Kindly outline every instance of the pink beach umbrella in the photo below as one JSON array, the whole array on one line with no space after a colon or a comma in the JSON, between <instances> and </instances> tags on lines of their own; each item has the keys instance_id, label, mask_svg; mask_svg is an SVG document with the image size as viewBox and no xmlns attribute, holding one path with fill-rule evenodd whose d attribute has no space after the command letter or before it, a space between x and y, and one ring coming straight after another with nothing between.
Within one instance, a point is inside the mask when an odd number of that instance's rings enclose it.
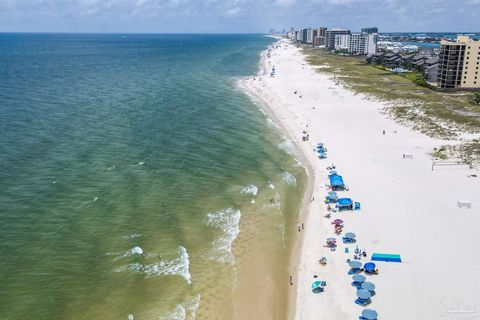
<instances>
[{"instance_id":1,"label":"pink beach umbrella","mask_svg":"<svg viewBox=\"0 0 480 320\"><path fill-rule=\"evenodd\" d=\"M344 221L340 219L336 219L331 223L337 225L343 224Z\"/></svg>"}]
</instances>

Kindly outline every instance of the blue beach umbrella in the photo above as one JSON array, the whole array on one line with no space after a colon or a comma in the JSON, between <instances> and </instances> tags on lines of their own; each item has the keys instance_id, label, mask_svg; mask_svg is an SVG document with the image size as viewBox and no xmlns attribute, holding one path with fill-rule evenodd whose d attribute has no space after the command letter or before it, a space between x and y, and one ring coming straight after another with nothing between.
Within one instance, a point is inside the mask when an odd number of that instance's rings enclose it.
<instances>
[{"instance_id":1,"label":"blue beach umbrella","mask_svg":"<svg viewBox=\"0 0 480 320\"><path fill-rule=\"evenodd\" d=\"M375 285L373 283L369 282L364 282L362 285L362 289L369 290L367 291L371 291L375 290Z\"/></svg>"},{"instance_id":2,"label":"blue beach umbrella","mask_svg":"<svg viewBox=\"0 0 480 320\"><path fill-rule=\"evenodd\" d=\"M366 279L367 278L363 275L360 274L352 276L352 279L356 282L363 283Z\"/></svg>"},{"instance_id":3,"label":"blue beach umbrella","mask_svg":"<svg viewBox=\"0 0 480 320\"><path fill-rule=\"evenodd\" d=\"M369 263L365 263L364 267L366 271L374 271L376 266L373 262L367 262Z\"/></svg>"},{"instance_id":4,"label":"blue beach umbrella","mask_svg":"<svg viewBox=\"0 0 480 320\"><path fill-rule=\"evenodd\" d=\"M315 281L316 282L313 282L311 287L313 288L311 289L315 289L320 287L321 285L321 281Z\"/></svg>"},{"instance_id":5,"label":"blue beach umbrella","mask_svg":"<svg viewBox=\"0 0 480 320\"><path fill-rule=\"evenodd\" d=\"M369 309L365 309L362 311L362 315L365 319L370 320L376 320L378 316L378 314L375 310Z\"/></svg>"},{"instance_id":6,"label":"blue beach umbrella","mask_svg":"<svg viewBox=\"0 0 480 320\"><path fill-rule=\"evenodd\" d=\"M358 261L354 260L353 260L349 262L349 266L353 269L360 269L362 265L362 263Z\"/></svg>"},{"instance_id":7,"label":"blue beach umbrella","mask_svg":"<svg viewBox=\"0 0 480 320\"><path fill-rule=\"evenodd\" d=\"M350 239L355 239L356 237L356 235L354 233L350 232L349 232L345 234L344 237Z\"/></svg>"},{"instance_id":8,"label":"blue beach umbrella","mask_svg":"<svg viewBox=\"0 0 480 320\"><path fill-rule=\"evenodd\" d=\"M365 300L370 299L371 295L371 293L367 290L361 289L356 292L357 297L363 300Z\"/></svg>"},{"instance_id":9,"label":"blue beach umbrella","mask_svg":"<svg viewBox=\"0 0 480 320\"><path fill-rule=\"evenodd\" d=\"M331 191L327 193L329 194L327 195L332 196L337 196L337 193L335 191Z\"/></svg>"}]
</instances>

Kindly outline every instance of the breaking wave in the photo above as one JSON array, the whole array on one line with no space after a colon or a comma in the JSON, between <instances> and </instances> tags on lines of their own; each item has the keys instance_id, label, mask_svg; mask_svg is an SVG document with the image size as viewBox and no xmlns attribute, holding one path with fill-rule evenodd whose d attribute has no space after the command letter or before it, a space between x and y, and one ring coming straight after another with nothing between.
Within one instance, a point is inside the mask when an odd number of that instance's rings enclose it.
<instances>
[{"instance_id":1,"label":"breaking wave","mask_svg":"<svg viewBox=\"0 0 480 320\"><path fill-rule=\"evenodd\" d=\"M297 182L295 176L289 172L287 171L285 171L279 174L279 175L282 180L285 184L290 185L296 186L297 184Z\"/></svg>"},{"instance_id":2,"label":"breaking wave","mask_svg":"<svg viewBox=\"0 0 480 320\"><path fill-rule=\"evenodd\" d=\"M172 254L164 254L167 258L163 259L156 263L149 264L135 263L128 264L115 269L114 272L124 272L129 271L138 273L143 274L148 277L153 276L167 275L180 276L184 278L191 285L191 277L189 269L190 263L188 254L186 248L181 246L173 253L176 257L169 260L168 259Z\"/></svg>"},{"instance_id":3,"label":"breaking wave","mask_svg":"<svg viewBox=\"0 0 480 320\"><path fill-rule=\"evenodd\" d=\"M194 320L196 316L196 312L200 305L200 294L197 295L181 304L176 305L175 309L171 313L164 317L160 317L161 320Z\"/></svg>"},{"instance_id":4,"label":"breaking wave","mask_svg":"<svg viewBox=\"0 0 480 320\"><path fill-rule=\"evenodd\" d=\"M249 194L255 196L257 195L258 191L258 187L252 184L245 186L241 191L242 194Z\"/></svg>"},{"instance_id":5,"label":"breaking wave","mask_svg":"<svg viewBox=\"0 0 480 320\"><path fill-rule=\"evenodd\" d=\"M219 229L222 231L222 235L212 242L212 250L211 259L213 259L221 262L233 264L234 262L234 257L232 253L232 244L240 232L239 225L241 214L239 210L229 208L213 213L207 213L206 224L211 227Z\"/></svg>"}]
</instances>

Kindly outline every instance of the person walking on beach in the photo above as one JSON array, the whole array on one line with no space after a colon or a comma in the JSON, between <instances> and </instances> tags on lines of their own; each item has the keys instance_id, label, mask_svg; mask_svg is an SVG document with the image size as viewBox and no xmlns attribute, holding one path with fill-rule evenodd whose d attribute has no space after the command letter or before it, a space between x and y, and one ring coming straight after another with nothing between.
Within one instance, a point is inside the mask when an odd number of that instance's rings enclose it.
<instances>
[{"instance_id":1,"label":"person walking on beach","mask_svg":"<svg viewBox=\"0 0 480 320\"><path fill-rule=\"evenodd\" d=\"M289 280L291 287L293 285L293 281L292 276L289 276Z\"/></svg>"},{"instance_id":2,"label":"person walking on beach","mask_svg":"<svg viewBox=\"0 0 480 320\"><path fill-rule=\"evenodd\" d=\"M304 229L304 224L303 222L301 226L302 230Z\"/></svg>"},{"instance_id":3,"label":"person walking on beach","mask_svg":"<svg viewBox=\"0 0 480 320\"><path fill-rule=\"evenodd\" d=\"M383 134L384 136L386 132L384 131L386 130L383 130Z\"/></svg>"},{"instance_id":4,"label":"person walking on beach","mask_svg":"<svg viewBox=\"0 0 480 320\"><path fill-rule=\"evenodd\" d=\"M297 224L298 233L299 231L300 233L301 229L300 224Z\"/></svg>"}]
</instances>

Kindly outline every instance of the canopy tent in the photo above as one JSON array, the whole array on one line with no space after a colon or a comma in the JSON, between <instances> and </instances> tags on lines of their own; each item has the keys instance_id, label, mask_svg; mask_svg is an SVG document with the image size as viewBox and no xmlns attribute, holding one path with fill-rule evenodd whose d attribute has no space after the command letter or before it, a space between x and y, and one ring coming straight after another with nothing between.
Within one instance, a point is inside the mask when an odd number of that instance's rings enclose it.
<instances>
[{"instance_id":1,"label":"canopy tent","mask_svg":"<svg viewBox=\"0 0 480 320\"><path fill-rule=\"evenodd\" d=\"M329 178L330 182L330 186L333 188L338 188L342 189L345 187L342 176L335 174L334 175L330 175Z\"/></svg>"},{"instance_id":2,"label":"canopy tent","mask_svg":"<svg viewBox=\"0 0 480 320\"><path fill-rule=\"evenodd\" d=\"M367 320L376 320L378 316L378 314L375 310L369 309L364 309L362 312L362 317L366 319Z\"/></svg>"},{"instance_id":3,"label":"canopy tent","mask_svg":"<svg viewBox=\"0 0 480 320\"><path fill-rule=\"evenodd\" d=\"M345 210L353 210L353 203L351 198L341 198L337 199L337 206L340 211Z\"/></svg>"},{"instance_id":4,"label":"canopy tent","mask_svg":"<svg viewBox=\"0 0 480 320\"><path fill-rule=\"evenodd\" d=\"M338 204L342 206L346 206L354 204L353 203L351 198L339 198L338 200Z\"/></svg>"}]
</instances>

